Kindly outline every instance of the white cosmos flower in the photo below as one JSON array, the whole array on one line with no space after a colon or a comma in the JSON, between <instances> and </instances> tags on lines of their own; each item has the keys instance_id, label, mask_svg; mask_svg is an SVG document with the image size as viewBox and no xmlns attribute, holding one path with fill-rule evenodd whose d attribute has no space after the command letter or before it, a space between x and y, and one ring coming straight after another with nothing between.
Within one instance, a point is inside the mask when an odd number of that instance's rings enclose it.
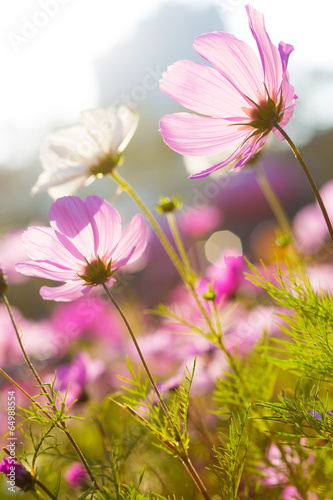
<instances>
[{"instance_id":1,"label":"white cosmos flower","mask_svg":"<svg viewBox=\"0 0 333 500\"><path fill-rule=\"evenodd\" d=\"M95 178L110 173L114 167L120 163L122 158L121 154L134 134L138 123L138 116L136 112L123 104L116 110L112 108L103 109L97 108L81 112L81 125L62 129L47 136L42 146L40 156L43 170L32 190L32 195L46 190L53 199L60 197L71 195L82 186L90 184Z\"/></svg>"}]
</instances>

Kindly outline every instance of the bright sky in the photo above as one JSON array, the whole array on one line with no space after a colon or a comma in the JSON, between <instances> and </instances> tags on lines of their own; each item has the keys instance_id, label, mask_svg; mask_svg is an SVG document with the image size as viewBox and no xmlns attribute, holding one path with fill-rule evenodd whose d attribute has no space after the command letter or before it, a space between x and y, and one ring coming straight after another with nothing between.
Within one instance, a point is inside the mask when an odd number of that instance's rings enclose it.
<instances>
[{"instance_id":1,"label":"bright sky","mask_svg":"<svg viewBox=\"0 0 333 500\"><path fill-rule=\"evenodd\" d=\"M127 37L135 28L136 23L170 0L16 0L12 2L0 2L0 58L2 66L0 85L0 162L10 164L14 154L17 168L22 158L22 166L24 157L35 154L36 144L42 140L50 124L77 121L80 110L95 106L98 102L98 89L93 67L93 61L107 52L118 41ZM316 3L311 0L253 0L251 5L264 12L267 29L273 42L278 43L281 39L295 46L295 52L291 55L290 69L296 71L291 78L299 94L306 75L306 68L322 70L329 68L333 74L333 31L331 25L333 14L333 1L323 0ZM242 0L175 0L172 2L215 6L227 26L227 30L248 42L252 43L244 8L246 2ZM303 107L303 111L309 108L315 122L322 120L325 126L333 126L332 74L330 80L324 83L320 91L315 87ZM18 144L24 145L18 155ZM29 141L25 140L29 133Z\"/></svg>"}]
</instances>

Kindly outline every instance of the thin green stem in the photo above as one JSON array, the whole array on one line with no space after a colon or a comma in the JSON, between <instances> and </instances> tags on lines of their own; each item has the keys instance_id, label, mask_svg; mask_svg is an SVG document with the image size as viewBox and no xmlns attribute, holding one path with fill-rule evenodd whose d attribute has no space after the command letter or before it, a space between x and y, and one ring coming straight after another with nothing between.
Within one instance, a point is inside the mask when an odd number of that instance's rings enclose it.
<instances>
[{"instance_id":1,"label":"thin green stem","mask_svg":"<svg viewBox=\"0 0 333 500\"><path fill-rule=\"evenodd\" d=\"M117 310L125 324L133 342L153 389L170 424L179 438L182 449L182 453L180 450L176 450L170 442L165 443L177 454L180 459L199 490L206 500L211 500L211 499L204 484L190 461L182 440L165 403L157 387L143 354L137 341L134 333L124 313L103 281L101 283L107 295ZM130 408L127 409L131 412Z\"/></svg>"},{"instance_id":2,"label":"thin green stem","mask_svg":"<svg viewBox=\"0 0 333 500\"><path fill-rule=\"evenodd\" d=\"M54 419L49 413L45 411L41 405L30 395L14 380L10 377L10 375L0 368L0 373L26 397L34 404L38 407L40 411L44 413L50 421L54 421Z\"/></svg>"},{"instance_id":3,"label":"thin green stem","mask_svg":"<svg viewBox=\"0 0 333 500\"><path fill-rule=\"evenodd\" d=\"M275 123L274 126L282 135L288 143L295 156L299 162L308 180L318 202L327 225L330 236L333 243L333 228L326 209L318 189L313 179L311 174L306 165L299 151L288 135L281 126L277 123Z\"/></svg>"},{"instance_id":4,"label":"thin green stem","mask_svg":"<svg viewBox=\"0 0 333 500\"><path fill-rule=\"evenodd\" d=\"M110 174L113 178L121 187L126 193L130 195L145 215L151 226L152 226L159 238L161 243L166 251L182 279L186 282L186 277L182 267L182 263L172 247L170 243L163 232L163 231L151 212L136 192L128 182L120 176L115 169Z\"/></svg>"},{"instance_id":5,"label":"thin green stem","mask_svg":"<svg viewBox=\"0 0 333 500\"><path fill-rule=\"evenodd\" d=\"M25 349L21 340L21 337L19 332L15 321L13 317L10 305L7 298L5 294L2 294L2 298L4 302L11 320L11 322L14 328L14 330L22 352L26 362L28 366L34 377L40 386L43 392L47 397L52 404L52 401L43 384L43 383L34 367Z\"/></svg>"},{"instance_id":6,"label":"thin green stem","mask_svg":"<svg viewBox=\"0 0 333 500\"><path fill-rule=\"evenodd\" d=\"M189 457L187 455L186 458L182 457L181 458L182 461L185 467L189 474L192 478L197 487L203 496L206 500L211 500L211 498L204 484L193 465Z\"/></svg>"},{"instance_id":7,"label":"thin green stem","mask_svg":"<svg viewBox=\"0 0 333 500\"><path fill-rule=\"evenodd\" d=\"M121 177L115 169L110 174L128 195L129 194L146 216L148 221L155 231L160 240L160 241L170 258L186 286L188 287L194 298L213 335L216 335L212 322L203 307L196 292L192 277L192 272L188 275L184 272L182 263L178 256L163 232L163 231L151 212L133 188L128 184L126 180ZM191 279L187 279L189 275Z\"/></svg>"},{"instance_id":8,"label":"thin green stem","mask_svg":"<svg viewBox=\"0 0 333 500\"><path fill-rule=\"evenodd\" d=\"M173 212L168 212L166 215L173 238L181 258L184 266L186 275L191 278L193 273L185 248L178 229L175 217Z\"/></svg>"},{"instance_id":9,"label":"thin green stem","mask_svg":"<svg viewBox=\"0 0 333 500\"><path fill-rule=\"evenodd\" d=\"M278 223L283 234L287 236L293 252L298 262L302 265L302 259L296 245L292 229L290 223L286 214L279 200L271 186L264 171L262 164L258 162L255 167L255 171L257 178L258 183Z\"/></svg>"},{"instance_id":10,"label":"thin green stem","mask_svg":"<svg viewBox=\"0 0 333 500\"><path fill-rule=\"evenodd\" d=\"M46 390L41 379L38 374L24 348L16 323L12 314L10 305L7 298L5 294L1 294L3 300L5 304L13 326L22 352L28 366L50 404L56 409L55 405L50 395ZM69 430L65 422L57 422L57 425L66 435L80 459L82 463L86 469L89 476L96 489L100 489L99 488L96 481L84 456L79 447L76 443ZM14 386L18 386L15 382ZM33 398L28 396L30 400ZM4 374L2 370L0 371ZM20 390L24 390L20 388Z\"/></svg>"},{"instance_id":11,"label":"thin green stem","mask_svg":"<svg viewBox=\"0 0 333 500\"><path fill-rule=\"evenodd\" d=\"M170 422L170 423L174 429L175 427L168 410L160 393L157 387L153 377L144 357L144 356L137 341L134 333L124 313L103 281L100 281L108 297L111 301L117 310L125 324L128 331L134 344L141 361L145 370L149 380L160 403L163 410Z\"/></svg>"},{"instance_id":12,"label":"thin green stem","mask_svg":"<svg viewBox=\"0 0 333 500\"><path fill-rule=\"evenodd\" d=\"M54 495L53 494L41 481L36 478L35 477L35 482L39 487L41 489L53 500L58 500L58 498Z\"/></svg>"},{"instance_id":13,"label":"thin green stem","mask_svg":"<svg viewBox=\"0 0 333 500\"><path fill-rule=\"evenodd\" d=\"M215 302L216 301L211 301L212 310L215 321L217 332L220 339L222 339L223 332L222 329L221 321L219 316Z\"/></svg>"}]
</instances>

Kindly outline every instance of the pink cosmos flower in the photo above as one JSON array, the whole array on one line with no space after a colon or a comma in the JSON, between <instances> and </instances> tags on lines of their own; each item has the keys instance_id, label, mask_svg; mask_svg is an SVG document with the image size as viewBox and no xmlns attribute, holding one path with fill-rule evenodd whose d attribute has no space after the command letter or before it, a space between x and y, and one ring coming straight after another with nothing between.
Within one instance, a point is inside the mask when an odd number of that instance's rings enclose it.
<instances>
[{"instance_id":1,"label":"pink cosmos flower","mask_svg":"<svg viewBox=\"0 0 333 500\"><path fill-rule=\"evenodd\" d=\"M234 147L234 151L226 160L190 177L203 177L218 169L235 162L235 168L243 166L263 147L271 130L280 138L284 139L274 126L277 122L282 128L288 123L294 111L296 96L293 88L289 83L287 64L293 46L280 41L279 48L273 45L266 31L262 14L248 5L246 7L250 28L257 44L261 60L261 64L250 46L230 34L222 32L206 33L196 38L193 45L196 52L212 64L213 68L188 60L179 61L168 67L160 82L160 87L162 91L185 107L200 114L182 112L164 116L160 122L160 130L167 145L180 154L192 156L204 156L216 154Z\"/></svg>"},{"instance_id":2,"label":"pink cosmos flower","mask_svg":"<svg viewBox=\"0 0 333 500\"><path fill-rule=\"evenodd\" d=\"M103 282L111 286L114 281L113 274L120 268L137 260L142 254L146 246L147 236L146 227L142 216L138 214L134 216L125 232L121 236L122 226L119 213L108 202L97 196L88 196L85 202L77 197L61 197L53 203L50 210L50 227L30 227L23 233L23 242L31 261L16 264L16 270L26 275L45 278L66 283L57 287L42 287L40 292L43 299L67 302L74 300L89 292L91 288Z\"/></svg>"}]
</instances>

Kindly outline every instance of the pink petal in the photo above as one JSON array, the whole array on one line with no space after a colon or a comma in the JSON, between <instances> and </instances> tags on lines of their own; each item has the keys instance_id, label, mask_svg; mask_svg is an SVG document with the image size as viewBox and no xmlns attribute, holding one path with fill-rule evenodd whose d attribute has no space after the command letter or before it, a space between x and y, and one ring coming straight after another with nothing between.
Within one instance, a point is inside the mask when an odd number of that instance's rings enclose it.
<instances>
[{"instance_id":1,"label":"pink petal","mask_svg":"<svg viewBox=\"0 0 333 500\"><path fill-rule=\"evenodd\" d=\"M160 83L160 88L164 93L178 102L183 106L204 115L209 115L217 117L239 116L242 112L241 107L247 105L247 103L231 84L214 69L189 60L182 60L171 65L164 74Z\"/></svg>"},{"instance_id":2,"label":"pink petal","mask_svg":"<svg viewBox=\"0 0 333 500\"><path fill-rule=\"evenodd\" d=\"M117 210L104 200L101 204L101 198L97 196L88 196L85 203L90 216L95 222L97 233L95 236L95 255L99 255L101 257L108 252L112 251L114 247L118 244L121 234L122 227L121 218Z\"/></svg>"},{"instance_id":3,"label":"pink petal","mask_svg":"<svg viewBox=\"0 0 333 500\"><path fill-rule=\"evenodd\" d=\"M53 203L50 210L50 221L51 227L56 231L56 235L63 245L67 247L72 253L77 249L75 255L82 260L85 258L90 259L91 255L95 255L95 240L99 238L96 226L89 212L84 201L77 197L69 196L60 198ZM102 205L104 199L100 198L99 204ZM66 243L68 240L68 246ZM96 206L96 211L98 210Z\"/></svg>"},{"instance_id":4,"label":"pink petal","mask_svg":"<svg viewBox=\"0 0 333 500\"><path fill-rule=\"evenodd\" d=\"M250 139L243 143L225 160L201 172L191 175L190 178L200 178L205 177L211 173L232 163L238 160L236 164L234 165L234 169L238 168L242 166L248 162L258 151L264 144L267 139L267 135L263 138L258 140L258 136Z\"/></svg>"},{"instance_id":5,"label":"pink petal","mask_svg":"<svg viewBox=\"0 0 333 500\"><path fill-rule=\"evenodd\" d=\"M22 235L23 244L30 259L37 260L45 260L53 262L64 268L70 269L77 268L77 259L60 243L55 234L53 229L48 227L29 227Z\"/></svg>"},{"instance_id":6,"label":"pink petal","mask_svg":"<svg viewBox=\"0 0 333 500\"><path fill-rule=\"evenodd\" d=\"M87 293L91 290L91 286L84 286L82 280L77 281L69 282L63 285L55 287L49 287L45 286L40 289L40 294L44 300L53 300L63 302L67 302L78 299Z\"/></svg>"},{"instance_id":7,"label":"pink petal","mask_svg":"<svg viewBox=\"0 0 333 500\"><path fill-rule=\"evenodd\" d=\"M294 48L291 44L287 44L282 41L279 44L278 48L282 63L283 72L285 72L286 71L289 58L290 54L294 49Z\"/></svg>"},{"instance_id":8,"label":"pink petal","mask_svg":"<svg viewBox=\"0 0 333 500\"><path fill-rule=\"evenodd\" d=\"M246 8L248 16L250 28L257 44L261 59L263 68L264 70L265 82L270 95L273 89L278 92L281 84L283 72L282 71L282 64L280 55L278 49L271 41L265 29L264 18L262 14L251 6L247 4Z\"/></svg>"},{"instance_id":9,"label":"pink petal","mask_svg":"<svg viewBox=\"0 0 333 500\"><path fill-rule=\"evenodd\" d=\"M146 247L147 241L147 229L143 218L141 214L136 214L132 219L129 225L120 240L112 255L112 259L117 261L116 268L136 261L142 254Z\"/></svg>"},{"instance_id":10,"label":"pink petal","mask_svg":"<svg viewBox=\"0 0 333 500\"><path fill-rule=\"evenodd\" d=\"M229 121L222 118L213 118L187 113L174 113L176 114L165 115L160 121L160 130L167 145L180 154L192 156L204 156L213 155L232 147L249 135L249 131L239 131L237 125L231 125Z\"/></svg>"},{"instance_id":11,"label":"pink petal","mask_svg":"<svg viewBox=\"0 0 333 500\"><path fill-rule=\"evenodd\" d=\"M233 85L238 92L256 101L257 99L257 90L264 92L263 81L263 72L258 59L251 47L244 42L239 40L231 34L220 32L213 32L204 34L196 38L193 46L197 53L203 57L215 67L219 72L223 76Z\"/></svg>"},{"instance_id":12,"label":"pink petal","mask_svg":"<svg viewBox=\"0 0 333 500\"><path fill-rule=\"evenodd\" d=\"M60 264L58 265L51 262L45 261L41 261L35 260L16 264L15 269L19 272L26 275L49 279L57 281L64 281L73 279L73 276L75 276L75 270L63 268ZM76 271L79 272L79 267Z\"/></svg>"}]
</instances>

